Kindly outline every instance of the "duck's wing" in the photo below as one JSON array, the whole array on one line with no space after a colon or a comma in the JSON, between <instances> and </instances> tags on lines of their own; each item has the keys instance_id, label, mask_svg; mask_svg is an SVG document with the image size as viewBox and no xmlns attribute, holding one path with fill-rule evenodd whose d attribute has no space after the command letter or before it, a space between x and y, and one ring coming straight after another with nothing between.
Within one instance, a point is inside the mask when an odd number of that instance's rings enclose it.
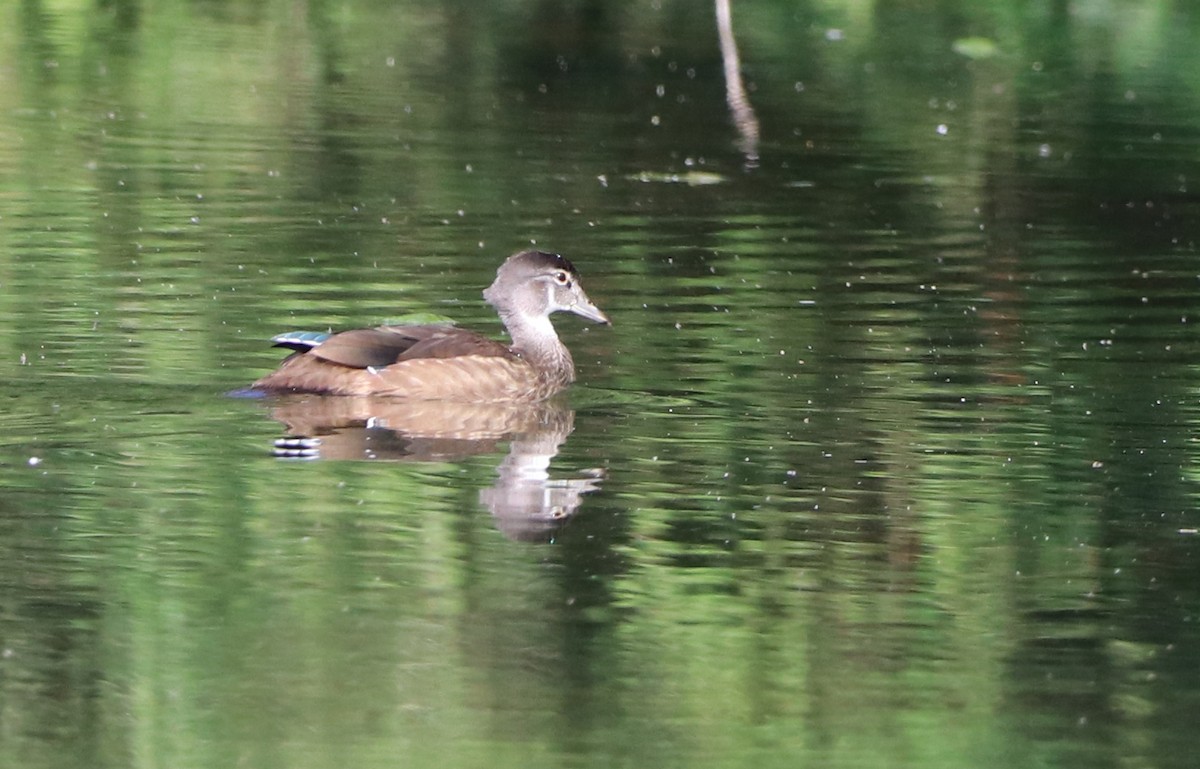
<instances>
[{"instance_id":1,"label":"duck's wing","mask_svg":"<svg viewBox=\"0 0 1200 769\"><path fill-rule=\"evenodd\" d=\"M512 351L503 344L470 331L447 324L407 326L383 326L379 330L411 340L411 345L405 349L396 362L424 359L444 359L466 357L497 357L506 358L513 357Z\"/></svg>"},{"instance_id":2,"label":"duck's wing","mask_svg":"<svg viewBox=\"0 0 1200 769\"><path fill-rule=\"evenodd\" d=\"M468 356L491 357L512 357L511 351L504 345L471 332L447 324L413 326L385 326L368 329L355 329L336 334L309 349L308 354L327 362L358 369L379 369L404 361L434 358L454 358Z\"/></svg>"}]
</instances>

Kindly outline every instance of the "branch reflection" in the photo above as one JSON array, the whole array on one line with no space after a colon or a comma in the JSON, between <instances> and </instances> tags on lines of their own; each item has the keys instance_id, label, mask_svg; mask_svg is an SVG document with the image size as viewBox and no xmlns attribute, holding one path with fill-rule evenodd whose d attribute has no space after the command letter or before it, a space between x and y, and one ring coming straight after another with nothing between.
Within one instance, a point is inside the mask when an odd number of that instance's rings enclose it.
<instances>
[{"instance_id":1,"label":"branch reflection","mask_svg":"<svg viewBox=\"0 0 1200 769\"><path fill-rule=\"evenodd\" d=\"M759 159L758 148L760 131L758 120L749 99L742 79L740 59L733 30L730 0L715 0L715 8L726 87L726 94L733 121L739 133L739 148L745 156L747 168L757 167Z\"/></svg>"}]
</instances>

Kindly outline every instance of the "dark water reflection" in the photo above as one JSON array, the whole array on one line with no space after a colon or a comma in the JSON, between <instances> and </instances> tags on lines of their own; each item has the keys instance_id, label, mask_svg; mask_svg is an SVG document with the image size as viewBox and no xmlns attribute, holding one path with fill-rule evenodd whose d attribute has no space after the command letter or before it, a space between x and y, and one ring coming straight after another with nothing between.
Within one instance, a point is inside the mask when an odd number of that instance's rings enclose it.
<instances>
[{"instance_id":1,"label":"dark water reflection","mask_svg":"<svg viewBox=\"0 0 1200 769\"><path fill-rule=\"evenodd\" d=\"M29 1L0 11L0 687L0 761L18 766L419 765L1191 766L1192 715L1198 702L1197 307L1195 21L1186 11L1081 1L1060 12L756 3L732 7L747 100L758 126L755 166L732 118L714 15L681 3L447 5L375 3L96 3L72 12ZM521 414L397 414L392 404L226 398L278 362L267 340L280 330L345 328L430 310L489 333L499 326L479 296L501 258L531 241L571 256L615 326L600 332L560 319L581 377L564 402ZM320 439L283 447L324 457L306 462L272 456L281 433ZM970 60L954 47L971 35L993 40L1000 53Z\"/></svg>"}]
</instances>

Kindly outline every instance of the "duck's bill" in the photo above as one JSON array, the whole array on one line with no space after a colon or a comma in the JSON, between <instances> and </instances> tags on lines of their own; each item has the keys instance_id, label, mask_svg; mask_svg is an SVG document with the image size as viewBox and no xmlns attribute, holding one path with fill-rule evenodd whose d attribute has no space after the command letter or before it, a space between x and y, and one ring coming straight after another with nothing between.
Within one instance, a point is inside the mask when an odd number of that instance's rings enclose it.
<instances>
[{"instance_id":1,"label":"duck's bill","mask_svg":"<svg viewBox=\"0 0 1200 769\"><path fill-rule=\"evenodd\" d=\"M593 322L608 325L612 325L610 318L584 296L580 298L570 309L573 313Z\"/></svg>"}]
</instances>

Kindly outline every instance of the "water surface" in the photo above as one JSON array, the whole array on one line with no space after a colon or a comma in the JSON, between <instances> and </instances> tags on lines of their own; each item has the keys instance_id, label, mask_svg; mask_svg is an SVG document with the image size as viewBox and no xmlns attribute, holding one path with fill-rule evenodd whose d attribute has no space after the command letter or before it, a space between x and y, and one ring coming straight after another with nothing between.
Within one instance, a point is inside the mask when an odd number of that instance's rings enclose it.
<instances>
[{"instance_id":1,"label":"water surface","mask_svg":"<svg viewBox=\"0 0 1200 769\"><path fill-rule=\"evenodd\" d=\"M0 14L0 543L3 761L22 766L942 766L1190 766L1192 716L1200 702L1197 563L1197 205L1196 19L1152 4L1075 3L1069 11L961 11L799 3L737 4L732 13L750 117L730 107L714 14L689 3L377 3L18 3ZM571 257L613 328L557 319L581 382L525 428L476 413L472 440L379 431L379 422L261 399L228 397L280 360L265 341L280 330L346 328L428 310L499 335L480 293L506 255L532 243ZM277 438L319 433L326 453L319 459L278 458Z\"/></svg>"}]
</instances>

